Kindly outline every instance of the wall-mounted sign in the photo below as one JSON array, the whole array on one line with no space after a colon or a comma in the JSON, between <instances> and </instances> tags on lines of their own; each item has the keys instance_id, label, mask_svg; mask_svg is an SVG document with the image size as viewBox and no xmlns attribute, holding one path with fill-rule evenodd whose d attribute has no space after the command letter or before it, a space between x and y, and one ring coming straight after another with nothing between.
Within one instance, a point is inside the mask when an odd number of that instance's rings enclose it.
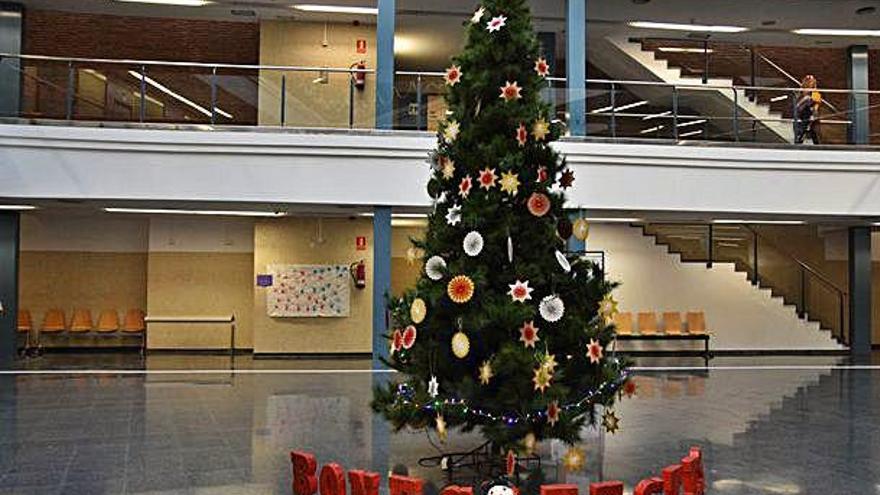
<instances>
[{"instance_id":1,"label":"wall-mounted sign","mask_svg":"<svg viewBox=\"0 0 880 495\"><path fill-rule=\"evenodd\" d=\"M256 283L258 287L269 287L273 286L273 274L258 274L256 277Z\"/></svg>"},{"instance_id":2,"label":"wall-mounted sign","mask_svg":"<svg viewBox=\"0 0 880 495\"><path fill-rule=\"evenodd\" d=\"M363 251L367 249L367 240L365 236L357 236L356 239L356 249L359 251Z\"/></svg>"},{"instance_id":3,"label":"wall-mounted sign","mask_svg":"<svg viewBox=\"0 0 880 495\"><path fill-rule=\"evenodd\" d=\"M362 54L366 54L367 52L367 40L365 39L357 39L356 43L356 47L357 53Z\"/></svg>"}]
</instances>

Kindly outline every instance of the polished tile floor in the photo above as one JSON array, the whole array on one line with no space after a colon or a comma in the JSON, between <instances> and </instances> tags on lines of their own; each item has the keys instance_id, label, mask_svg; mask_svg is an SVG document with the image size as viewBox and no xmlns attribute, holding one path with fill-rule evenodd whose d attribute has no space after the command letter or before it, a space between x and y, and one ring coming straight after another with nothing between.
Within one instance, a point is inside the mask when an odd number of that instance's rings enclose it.
<instances>
[{"instance_id":1,"label":"polished tile floor","mask_svg":"<svg viewBox=\"0 0 880 495\"><path fill-rule=\"evenodd\" d=\"M319 463L335 461L348 468L367 468L381 473L404 469L429 481L425 495L435 495L444 478L436 469L418 467L417 459L438 452L424 432L391 433L368 409L373 384L390 375L369 373L370 362L355 360L321 361L235 359L233 372L228 356L171 356L103 355L52 355L19 363L19 371L0 374L0 493L68 494L135 493L168 494L290 494L289 450L300 449L316 453ZM699 360L672 359L637 362L638 395L617 407L622 429L615 436L587 430L583 447L587 460L583 471L568 473L556 465L567 447L551 443L540 445L543 462L550 477L584 486L598 479L620 479L630 486L680 458L692 444L703 447L710 494L880 494L880 369L848 367L844 357L715 358L707 370ZM464 450L480 442L474 435L453 434L440 450Z\"/></svg>"}]
</instances>

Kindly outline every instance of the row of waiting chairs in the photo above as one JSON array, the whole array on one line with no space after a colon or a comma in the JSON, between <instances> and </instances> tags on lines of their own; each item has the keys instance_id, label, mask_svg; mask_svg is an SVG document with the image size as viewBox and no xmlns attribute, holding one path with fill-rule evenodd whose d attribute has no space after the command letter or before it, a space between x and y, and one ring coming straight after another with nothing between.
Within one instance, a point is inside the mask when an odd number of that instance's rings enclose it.
<instances>
[{"instance_id":1,"label":"row of waiting chairs","mask_svg":"<svg viewBox=\"0 0 880 495\"><path fill-rule=\"evenodd\" d=\"M633 314L628 312L622 312L615 315L614 322L617 335L703 335L707 334L705 315L702 311L686 312L685 320L686 328L683 324L682 314L678 312L662 312L662 328L658 326L658 319L655 312L638 312L637 317L637 328L633 328Z\"/></svg>"},{"instance_id":2,"label":"row of waiting chairs","mask_svg":"<svg viewBox=\"0 0 880 495\"><path fill-rule=\"evenodd\" d=\"M113 333L119 331L130 333L140 333L145 331L145 313L139 309L131 309L126 312L121 324L117 310L105 310L100 313L96 325L93 322L91 311L87 309L75 309L69 323L62 309L54 308L47 311L44 315L42 323L38 330L42 334L58 334L66 331L71 334L82 334L94 331L105 334ZM18 312L18 331L22 333L32 333L35 327L29 310L23 309Z\"/></svg>"}]
</instances>

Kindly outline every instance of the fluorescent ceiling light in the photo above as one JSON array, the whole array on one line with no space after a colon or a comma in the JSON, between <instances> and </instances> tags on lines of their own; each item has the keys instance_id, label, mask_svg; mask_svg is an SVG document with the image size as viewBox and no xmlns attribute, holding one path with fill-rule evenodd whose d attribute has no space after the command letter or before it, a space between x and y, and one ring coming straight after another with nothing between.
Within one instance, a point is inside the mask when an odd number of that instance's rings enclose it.
<instances>
[{"instance_id":1,"label":"fluorescent ceiling light","mask_svg":"<svg viewBox=\"0 0 880 495\"><path fill-rule=\"evenodd\" d=\"M629 26L639 28L698 32L738 33L743 32L748 30L748 28L737 26L713 25L685 24L642 21L635 21L627 23Z\"/></svg>"},{"instance_id":2,"label":"fluorescent ceiling light","mask_svg":"<svg viewBox=\"0 0 880 495\"><path fill-rule=\"evenodd\" d=\"M22 16L21 12L17 11L12 11L9 10L5 11L0 11L0 17L11 18L18 18L22 17Z\"/></svg>"},{"instance_id":3,"label":"fluorescent ceiling light","mask_svg":"<svg viewBox=\"0 0 880 495\"><path fill-rule=\"evenodd\" d=\"M653 127L640 131L640 134L647 134L655 132L663 129L664 128L663 124L658 126Z\"/></svg>"},{"instance_id":4,"label":"fluorescent ceiling light","mask_svg":"<svg viewBox=\"0 0 880 495\"><path fill-rule=\"evenodd\" d=\"M313 4L299 4L293 6L295 9L308 12L332 13L347 14L374 15L378 15L378 8L367 7L347 6L321 5Z\"/></svg>"},{"instance_id":5,"label":"fluorescent ceiling light","mask_svg":"<svg viewBox=\"0 0 880 495\"><path fill-rule=\"evenodd\" d=\"M189 106L207 117L211 117L212 113L211 111L179 94L155 80L147 76L143 76L139 73L133 70L127 72L133 77L139 80L142 80L147 84L170 96L184 104ZM217 107L213 107L216 113L229 119L233 119L232 115Z\"/></svg>"},{"instance_id":6,"label":"fluorescent ceiling light","mask_svg":"<svg viewBox=\"0 0 880 495\"><path fill-rule=\"evenodd\" d=\"M638 218L598 217L593 217L584 219L591 223L636 223L644 221Z\"/></svg>"},{"instance_id":7,"label":"fluorescent ceiling light","mask_svg":"<svg viewBox=\"0 0 880 495\"><path fill-rule=\"evenodd\" d=\"M792 31L792 33L802 35L833 36L871 37L880 37L880 30L854 29L833 29L811 28L806 28L802 29L796 29Z\"/></svg>"},{"instance_id":8,"label":"fluorescent ceiling light","mask_svg":"<svg viewBox=\"0 0 880 495\"><path fill-rule=\"evenodd\" d=\"M685 47L658 47L658 51L666 53L697 53L701 54L708 53L713 53L713 49L707 49L692 47L689 48Z\"/></svg>"},{"instance_id":9,"label":"fluorescent ceiling light","mask_svg":"<svg viewBox=\"0 0 880 495\"><path fill-rule=\"evenodd\" d=\"M213 1L207 0L117 0L115 1L126 3L140 3L155 4L179 6L184 6L199 7L213 3Z\"/></svg>"},{"instance_id":10,"label":"fluorescent ceiling light","mask_svg":"<svg viewBox=\"0 0 880 495\"><path fill-rule=\"evenodd\" d=\"M607 107L602 107L591 111L590 113L593 114L602 113L613 109L615 107L611 106L605 106Z\"/></svg>"},{"instance_id":11,"label":"fluorescent ceiling light","mask_svg":"<svg viewBox=\"0 0 880 495\"><path fill-rule=\"evenodd\" d=\"M688 137L701 134L705 131L702 130L694 130L696 131L691 131L679 134L679 138Z\"/></svg>"},{"instance_id":12,"label":"fluorescent ceiling light","mask_svg":"<svg viewBox=\"0 0 880 495\"><path fill-rule=\"evenodd\" d=\"M286 216L285 212L248 211L246 210L200 210L178 209L129 208L108 207L104 208L104 212L115 213L158 214L198 215L205 216L233 216L256 217L279 217Z\"/></svg>"},{"instance_id":13,"label":"fluorescent ceiling light","mask_svg":"<svg viewBox=\"0 0 880 495\"><path fill-rule=\"evenodd\" d=\"M708 121L705 119L699 119L701 120L696 120L677 124L677 127L681 128L682 127L686 127L705 123Z\"/></svg>"},{"instance_id":14,"label":"fluorescent ceiling light","mask_svg":"<svg viewBox=\"0 0 880 495\"><path fill-rule=\"evenodd\" d=\"M668 116L672 114L672 111L665 111L657 114L647 115L642 118L642 120L646 120L644 121L651 120L657 118Z\"/></svg>"},{"instance_id":15,"label":"fluorescent ceiling light","mask_svg":"<svg viewBox=\"0 0 880 495\"><path fill-rule=\"evenodd\" d=\"M425 219L429 216L425 213L392 213L392 218L407 219ZM374 217L374 213L370 212L364 212L358 216L365 217Z\"/></svg>"},{"instance_id":16,"label":"fluorescent ceiling light","mask_svg":"<svg viewBox=\"0 0 880 495\"><path fill-rule=\"evenodd\" d=\"M784 95L780 96L777 96L770 99L771 102L776 102L784 100L788 98L788 95Z\"/></svg>"},{"instance_id":17,"label":"fluorescent ceiling light","mask_svg":"<svg viewBox=\"0 0 880 495\"><path fill-rule=\"evenodd\" d=\"M630 109L634 108L648 104L648 101L644 100L624 105L616 108L615 111L621 111Z\"/></svg>"},{"instance_id":18,"label":"fluorescent ceiling light","mask_svg":"<svg viewBox=\"0 0 880 495\"><path fill-rule=\"evenodd\" d=\"M9 211L25 211L32 210L36 209L36 206L30 205L0 205L0 210Z\"/></svg>"},{"instance_id":19,"label":"fluorescent ceiling light","mask_svg":"<svg viewBox=\"0 0 880 495\"><path fill-rule=\"evenodd\" d=\"M806 222L799 220L773 220L751 219L716 219L711 223L718 224L755 224L778 225L804 225Z\"/></svg>"}]
</instances>

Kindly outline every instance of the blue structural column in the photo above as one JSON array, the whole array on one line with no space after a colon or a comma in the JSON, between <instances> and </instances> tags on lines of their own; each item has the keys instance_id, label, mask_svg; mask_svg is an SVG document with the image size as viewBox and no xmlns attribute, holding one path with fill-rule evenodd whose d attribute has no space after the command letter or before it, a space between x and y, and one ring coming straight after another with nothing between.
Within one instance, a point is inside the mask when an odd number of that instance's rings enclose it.
<instances>
[{"instance_id":1,"label":"blue structural column","mask_svg":"<svg viewBox=\"0 0 880 495\"><path fill-rule=\"evenodd\" d=\"M20 107L20 64L17 59L5 58L0 61L0 116L18 116ZM0 52L17 54L21 52L22 32L22 9L20 5L14 4L0 3Z\"/></svg>"},{"instance_id":2,"label":"blue structural column","mask_svg":"<svg viewBox=\"0 0 880 495\"><path fill-rule=\"evenodd\" d=\"M567 18L566 22L567 44L567 54L566 58L567 68L567 105L569 116L569 129L572 136L584 136L586 132L586 46L586 0L567 0Z\"/></svg>"},{"instance_id":3,"label":"blue structural column","mask_svg":"<svg viewBox=\"0 0 880 495\"><path fill-rule=\"evenodd\" d=\"M378 13L376 37L377 53L376 84L376 128L381 129L393 129L393 123L394 69L395 71L394 51L395 16L396 12L395 0L378 0Z\"/></svg>"},{"instance_id":4,"label":"blue structural column","mask_svg":"<svg viewBox=\"0 0 880 495\"><path fill-rule=\"evenodd\" d=\"M586 250L586 241L582 241L577 239L573 234L568 240L567 248L569 252L582 252ZM573 223L581 217L580 212L575 211L569 213L569 218L571 221Z\"/></svg>"},{"instance_id":5,"label":"blue structural column","mask_svg":"<svg viewBox=\"0 0 880 495\"><path fill-rule=\"evenodd\" d=\"M852 123L849 128L849 143L854 144L869 144L870 127L869 116L870 103L868 93L851 93L849 106ZM869 89L868 47L864 45L848 47L847 62L848 68L847 72L849 89L857 91L865 91Z\"/></svg>"},{"instance_id":6,"label":"blue structural column","mask_svg":"<svg viewBox=\"0 0 880 495\"><path fill-rule=\"evenodd\" d=\"M386 313L386 295L390 293L391 281L391 207L382 206L374 208L373 227L374 231L373 260L373 340L372 353L374 370L383 366L379 360L382 356L388 358L389 346L385 336L388 330L388 325Z\"/></svg>"},{"instance_id":7,"label":"blue structural column","mask_svg":"<svg viewBox=\"0 0 880 495\"><path fill-rule=\"evenodd\" d=\"M19 212L0 212L0 304L3 308L0 312L0 369L9 369L16 355L16 334L18 303L19 240Z\"/></svg>"},{"instance_id":8,"label":"blue structural column","mask_svg":"<svg viewBox=\"0 0 880 495\"><path fill-rule=\"evenodd\" d=\"M849 232L849 301L850 331L849 340L851 353L855 355L866 355L870 353L872 341L872 278L871 229L867 227L850 227Z\"/></svg>"}]
</instances>

